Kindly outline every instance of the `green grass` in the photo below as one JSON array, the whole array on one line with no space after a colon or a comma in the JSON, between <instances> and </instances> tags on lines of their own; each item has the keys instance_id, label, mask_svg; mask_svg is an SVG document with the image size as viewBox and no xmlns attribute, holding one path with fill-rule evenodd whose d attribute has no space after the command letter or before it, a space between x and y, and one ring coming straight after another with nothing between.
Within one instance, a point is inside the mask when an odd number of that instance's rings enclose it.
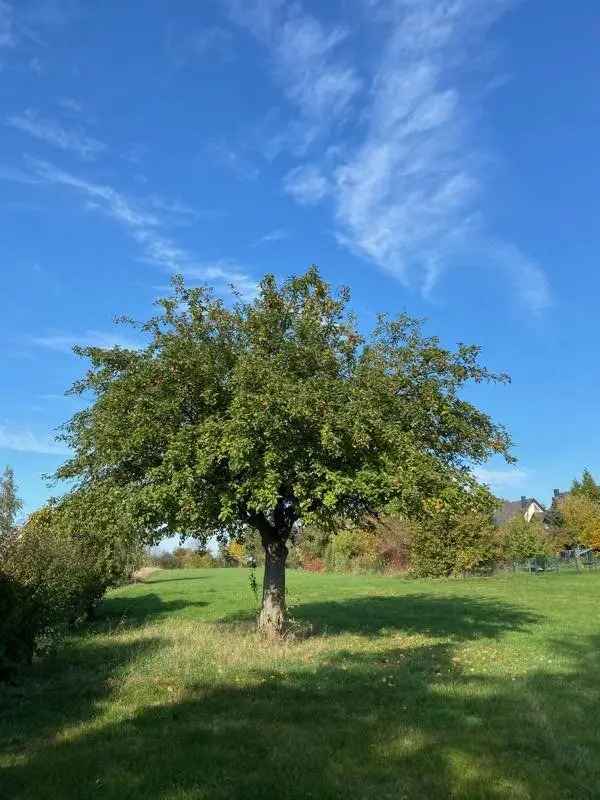
<instances>
[{"instance_id":1,"label":"green grass","mask_svg":"<svg viewBox=\"0 0 600 800\"><path fill-rule=\"evenodd\" d=\"M0 690L0 799L5 800L173 800L374 798L556 800L600 798L600 634L599 623L600 574L521 575L463 581L414 581L392 578L291 573L288 580L291 609L300 631L313 624L313 634L270 646L252 631L252 600L246 570L193 570L156 573L145 582L110 593L98 620L34 666L19 686Z\"/></svg>"}]
</instances>

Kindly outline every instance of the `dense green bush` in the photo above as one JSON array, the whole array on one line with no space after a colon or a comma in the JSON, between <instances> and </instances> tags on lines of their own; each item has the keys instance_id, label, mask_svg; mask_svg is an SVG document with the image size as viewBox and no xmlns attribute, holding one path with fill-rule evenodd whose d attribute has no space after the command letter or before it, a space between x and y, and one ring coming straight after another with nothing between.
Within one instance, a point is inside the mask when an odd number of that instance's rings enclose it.
<instances>
[{"instance_id":1,"label":"dense green bush","mask_svg":"<svg viewBox=\"0 0 600 800\"><path fill-rule=\"evenodd\" d=\"M328 555L328 560L333 570L338 571L370 571L382 568L382 562L377 545L377 538L373 532L353 528L341 531L331 539L330 548Z\"/></svg>"},{"instance_id":2,"label":"dense green bush","mask_svg":"<svg viewBox=\"0 0 600 800\"><path fill-rule=\"evenodd\" d=\"M472 512L455 515L443 513L430 517L414 527L411 542L411 572L421 577L457 576L490 570L502 556L502 551L498 541L497 532L490 515L482 512Z\"/></svg>"},{"instance_id":3,"label":"dense green bush","mask_svg":"<svg viewBox=\"0 0 600 800\"><path fill-rule=\"evenodd\" d=\"M310 527L303 528L290 550L287 565L313 571L363 572L402 571L407 569L411 527L399 518L390 516L378 520L374 518L368 527L344 529L335 534Z\"/></svg>"},{"instance_id":4,"label":"dense green bush","mask_svg":"<svg viewBox=\"0 0 600 800\"><path fill-rule=\"evenodd\" d=\"M33 656L35 639L41 628L41 618L33 599L25 587L12 573L11 567L12 553L12 543L5 539L0 552L0 681L9 678L21 664L29 662Z\"/></svg>"},{"instance_id":5,"label":"dense green bush","mask_svg":"<svg viewBox=\"0 0 600 800\"><path fill-rule=\"evenodd\" d=\"M498 530L498 536L503 558L513 562L553 554L553 539L544 528L541 522L534 519L529 523L521 514L505 522Z\"/></svg>"},{"instance_id":6,"label":"dense green bush","mask_svg":"<svg viewBox=\"0 0 600 800\"><path fill-rule=\"evenodd\" d=\"M85 521L80 512L79 498L71 496L58 503L50 504L33 514L19 531L3 540L0 557L0 671L6 675L21 663L31 661L37 642L42 635L54 635L91 614L107 588L125 581L140 563L141 551L134 540L103 535L109 520L94 526L94 520Z\"/></svg>"}]
</instances>

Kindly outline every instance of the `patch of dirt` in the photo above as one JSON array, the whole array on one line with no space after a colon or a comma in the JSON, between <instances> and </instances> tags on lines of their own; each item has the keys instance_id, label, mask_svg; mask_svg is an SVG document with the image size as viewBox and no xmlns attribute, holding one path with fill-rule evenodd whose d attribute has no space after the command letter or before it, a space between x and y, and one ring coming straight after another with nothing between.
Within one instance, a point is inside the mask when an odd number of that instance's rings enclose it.
<instances>
[{"instance_id":1,"label":"patch of dirt","mask_svg":"<svg viewBox=\"0 0 600 800\"><path fill-rule=\"evenodd\" d=\"M157 567L143 567L133 573L132 578L132 582L142 582L148 577L152 574L161 570Z\"/></svg>"}]
</instances>

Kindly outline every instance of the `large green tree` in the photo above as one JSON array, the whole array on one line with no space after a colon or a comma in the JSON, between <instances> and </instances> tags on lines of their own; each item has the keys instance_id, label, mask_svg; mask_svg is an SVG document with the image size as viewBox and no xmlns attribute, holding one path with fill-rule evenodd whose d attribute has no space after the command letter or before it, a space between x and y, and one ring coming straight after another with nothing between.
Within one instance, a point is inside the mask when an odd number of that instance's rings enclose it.
<instances>
[{"instance_id":1,"label":"large green tree","mask_svg":"<svg viewBox=\"0 0 600 800\"><path fill-rule=\"evenodd\" d=\"M24 505L18 496L17 487L15 482L14 473L11 467L7 465L0 479L0 538L7 536L15 530L17 515Z\"/></svg>"},{"instance_id":2,"label":"large green tree","mask_svg":"<svg viewBox=\"0 0 600 800\"><path fill-rule=\"evenodd\" d=\"M407 517L418 517L445 505L471 504L488 494L473 479L469 466L498 452L510 460L508 434L484 413L458 395L466 382L507 381L506 376L493 374L478 363L479 347L463 345L451 352L423 334L419 322L403 315L394 320L382 314L372 334L363 338L348 310L348 291L333 292L314 266L280 285L271 274L262 279L255 299L227 307L206 288L187 288L181 278L175 278L173 296L158 301L159 313L146 323L135 323L148 344L137 350L82 347L75 350L90 360L89 370L73 391L91 397L91 403L65 426L64 437L74 454L58 471L58 476L76 482L76 490L116 500L112 514L150 543L170 534L183 534L204 540L208 537L242 537L250 528L258 532L266 554L260 628L275 634L285 626L285 568L288 542L296 525L316 525L332 531L390 508Z\"/></svg>"}]
</instances>

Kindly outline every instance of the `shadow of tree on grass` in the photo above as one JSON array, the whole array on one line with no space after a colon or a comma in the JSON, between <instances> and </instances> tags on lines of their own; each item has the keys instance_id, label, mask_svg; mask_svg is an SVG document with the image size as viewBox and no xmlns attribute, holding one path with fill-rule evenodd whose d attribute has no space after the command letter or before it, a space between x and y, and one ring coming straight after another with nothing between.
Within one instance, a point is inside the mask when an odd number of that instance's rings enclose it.
<instances>
[{"instance_id":1,"label":"shadow of tree on grass","mask_svg":"<svg viewBox=\"0 0 600 800\"><path fill-rule=\"evenodd\" d=\"M157 573L151 573L147 578L137 581L138 584L144 584L149 585L171 583L182 581L189 582L207 580L207 576L203 575L201 576L179 577L157 578L152 577Z\"/></svg>"},{"instance_id":2,"label":"shadow of tree on grass","mask_svg":"<svg viewBox=\"0 0 600 800\"><path fill-rule=\"evenodd\" d=\"M80 638L67 640L57 652L37 662L23 674L16 686L0 685L0 715L2 736L0 740L0 759L8 754L21 751L25 754L31 749L51 743L58 731L94 719L100 708L113 694L115 680L138 659L147 657L161 645L159 638L147 638L128 643L112 641L98 641L94 635ZM11 797L5 793L0 771L0 800Z\"/></svg>"},{"instance_id":3,"label":"shadow of tree on grass","mask_svg":"<svg viewBox=\"0 0 600 800\"><path fill-rule=\"evenodd\" d=\"M541 617L533 612L503 601L487 600L478 600L471 597L449 596L432 596L425 594L403 594L344 599L339 601L307 602L292 606L291 613L294 620L312 625L322 634L352 633L370 636L388 633L392 631L410 634L425 634L438 637L452 637L458 640L469 640L475 638L494 638L510 630L525 630L528 626L541 621ZM220 621L228 623L250 622L253 618L253 611L244 611L229 616Z\"/></svg>"},{"instance_id":4,"label":"shadow of tree on grass","mask_svg":"<svg viewBox=\"0 0 600 800\"><path fill-rule=\"evenodd\" d=\"M188 608L201 608L209 605L208 601L197 601L184 599L164 600L157 594L152 591L142 595L104 598L96 613L96 622L101 623L108 623L117 621L124 622L129 626L141 625L168 616L174 612L182 611Z\"/></svg>"},{"instance_id":5,"label":"shadow of tree on grass","mask_svg":"<svg viewBox=\"0 0 600 800\"><path fill-rule=\"evenodd\" d=\"M119 643L96 646L92 635L56 660L45 674L38 669L32 679L39 708L22 709L19 698L9 698L10 721L0 757L13 753L0 778L0 799L9 800L148 800L332 800L344 797L359 800L597 800L600 796L600 723L596 710L600 702L600 637L554 643L554 651L566 663L563 671L534 670L524 675L476 674L456 659L458 644L480 637L493 641L516 629L527 633L537 618L529 612L501 602L416 595L346 600L338 603L306 603L295 610L304 619L323 618L328 630L363 633L371 642L368 650L339 650L292 664L289 669L246 669L241 683L202 670L170 701L153 702L146 688L138 705L120 712L120 718L96 723L111 698L111 681L134 660L159 644L143 639L130 648ZM382 628L452 639L400 648L372 639ZM141 620L153 612L142 597L138 608Z\"/></svg>"},{"instance_id":6,"label":"shadow of tree on grass","mask_svg":"<svg viewBox=\"0 0 600 800\"><path fill-rule=\"evenodd\" d=\"M466 674L452 661L453 646L443 643L403 650L384 648L372 655L342 654L318 666L277 675L256 671L252 687L198 683L181 699L135 713L129 719L35 751L27 762L7 769L3 777L4 792L13 800L66 800L96 796L112 800L202 800L249 800L262 798L337 800L341 797L418 800L457 798L464 800L591 800L600 796L600 768L595 757L600 740L598 722L588 718L587 727L579 728L589 710L600 698L599 639L556 646L569 655L572 665L567 675L550 674L541 669L517 680Z\"/></svg>"}]
</instances>

